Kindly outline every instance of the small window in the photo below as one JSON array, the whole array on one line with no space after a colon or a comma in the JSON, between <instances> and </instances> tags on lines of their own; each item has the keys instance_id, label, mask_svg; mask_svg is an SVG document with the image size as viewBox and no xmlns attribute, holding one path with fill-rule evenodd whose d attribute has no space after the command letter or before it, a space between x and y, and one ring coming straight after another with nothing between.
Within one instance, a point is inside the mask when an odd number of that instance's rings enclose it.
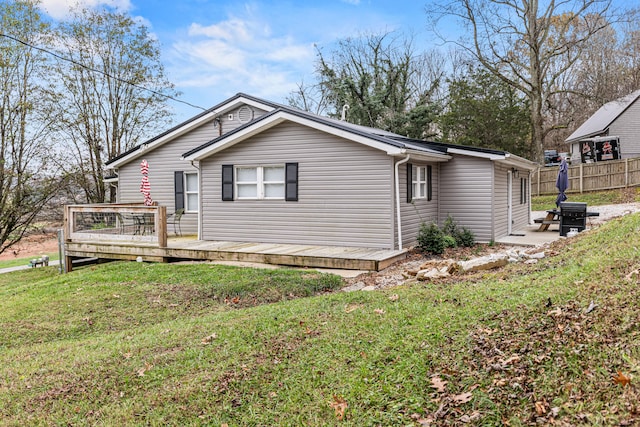
<instances>
[{"instance_id":1,"label":"small window","mask_svg":"<svg viewBox=\"0 0 640 427\"><path fill-rule=\"evenodd\" d=\"M199 195L198 180L198 173L184 173L185 181L185 197L186 211L193 212L198 212L198 199Z\"/></svg>"},{"instance_id":2,"label":"small window","mask_svg":"<svg viewBox=\"0 0 640 427\"><path fill-rule=\"evenodd\" d=\"M280 200L285 198L285 166L281 166L236 167L236 189L237 199L273 199Z\"/></svg>"},{"instance_id":3,"label":"small window","mask_svg":"<svg viewBox=\"0 0 640 427\"><path fill-rule=\"evenodd\" d=\"M521 186L520 191L520 204L526 204L528 201L528 189L529 185L528 180L527 178L521 178L520 181Z\"/></svg>"},{"instance_id":4,"label":"small window","mask_svg":"<svg viewBox=\"0 0 640 427\"><path fill-rule=\"evenodd\" d=\"M427 198L427 166L414 166L412 169L412 191L413 199L423 199Z\"/></svg>"}]
</instances>

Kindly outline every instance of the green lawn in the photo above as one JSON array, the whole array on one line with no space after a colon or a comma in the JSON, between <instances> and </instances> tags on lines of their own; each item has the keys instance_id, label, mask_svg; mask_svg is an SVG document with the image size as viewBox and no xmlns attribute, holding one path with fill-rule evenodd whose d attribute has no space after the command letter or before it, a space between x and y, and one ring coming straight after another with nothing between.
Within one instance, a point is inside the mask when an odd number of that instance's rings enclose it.
<instances>
[{"instance_id":1,"label":"green lawn","mask_svg":"<svg viewBox=\"0 0 640 427\"><path fill-rule=\"evenodd\" d=\"M11 259L13 260L0 261L0 269L18 266L29 265L30 261L35 257L20 257L22 258ZM49 256L50 261L59 260L59 252L51 252L53 253L43 254ZM34 258L41 258L39 256Z\"/></svg>"},{"instance_id":2,"label":"green lawn","mask_svg":"<svg viewBox=\"0 0 640 427\"><path fill-rule=\"evenodd\" d=\"M584 193L567 193L568 201L573 202L586 202L588 206L597 206L611 204L627 203L636 202L640 202L640 192L637 186L632 188ZM532 211L538 211L552 209L556 207L555 202L557 198L557 194L552 195L538 196L532 196Z\"/></svg>"},{"instance_id":3,"label":"green lawn","mask_svg":"<svg viewBox=\"0 0 640 427\"><path fill-rule=\"evenodd\" d=\"M242 269L224 266L117 263L81 268L68 275L58 275L55 268L40 268L0 277L0 413L3 425L176 425L251 426L260 425L309 426L532 425L633 425L640 422L640 323L638 273L640 269L640 215L629 215L554 246L554 254L533 265L515 264L496 271L441 282L412 284L377 292L332 292L340 286L340 278L311 271Z\"/></svg>"}]
</instances>

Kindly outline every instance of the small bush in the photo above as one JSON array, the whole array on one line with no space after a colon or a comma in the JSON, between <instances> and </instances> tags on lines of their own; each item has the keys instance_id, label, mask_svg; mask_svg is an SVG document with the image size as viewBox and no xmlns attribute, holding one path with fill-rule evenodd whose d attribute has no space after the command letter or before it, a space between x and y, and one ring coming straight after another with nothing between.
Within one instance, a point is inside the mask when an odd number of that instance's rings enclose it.
<instances>
[{"instance_id":1,"label":"small bush","mask_svg":"<svg viewBox=\"0 0 640 427\"><path fill-rule=\"evenodd\" d=\"M475 244L475 236L473 232L469 229L464 227L455 235L455 239L458 245L464 247L473 247Z\"/></svg>"},{"instance_id":2,"label":"small bush","mask_svg":"<svg viewBox=\"0 0 640 427\"><path fill-rule=\"evenodd\" d=\"M443 224L442 229L443 233L446 235L450 236L455 237L458 231L457 223L455 221L451 215L448 215Z\"/></svg>"},{"instance_id":3,"label":"small bush","mask_svg":"<svg viewBox=\"0 0 640 427\"><path fill-rule=\"evenodd\" d=\"M475 244L475 236L473 232L465 227L459 228L453 218L449 215L444 222L441 230L434 222L427 226L424 222L421 226L418 237L418 246L421 250L438 255L442 254L445 248L454 248L459 246L466 247L473 247Z\"/></svg>"},{"instance_id":4,"label":"small bush","mask_svg":"<svg viewBox=\"0 0 640 427\"><path fill-rule=\"evenodd\" d=\"M424 223L421 226L418 237L418 246L421 250L438 255L443 254L445 247L444 234L436 224L432 223L428 225Z\"/></svg>"},{"instance_id":5,"label":"small bush","mask_svg":"<svg viewBox=\"0 0 640 427\"><path fill-rule=\"evenodd\" d=\"M443 240L445 248L454 248L458 246L458 243L456 238L450 235L443 234Z\"/></svg>"}]
</instances>

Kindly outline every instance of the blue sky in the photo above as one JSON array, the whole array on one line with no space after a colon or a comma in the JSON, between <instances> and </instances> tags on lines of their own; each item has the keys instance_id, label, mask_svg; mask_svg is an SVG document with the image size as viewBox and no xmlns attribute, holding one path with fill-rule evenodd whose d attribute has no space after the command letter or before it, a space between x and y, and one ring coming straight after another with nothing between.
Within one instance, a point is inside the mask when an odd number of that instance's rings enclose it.
<instances>
[{"instance_id":1,"label":"blue sky","mask_svg":"<svg viewBox=\"0 0 640 427\"><path fill-rule=\"evenodd\" d=\"M170 79L182 94L179 98L207 109L240 91L277 102L285 102L286 97L301 82L312 82L316 56L314 45L330 50L332 43L343 38L360 34L399 30L414 35L417 44L429 46L423 1L328 0L314 1L258 0L254 1L178 0L80 0L83 5L90 7L109 5L125 11L145 24L160 43L163 63ZM42 0L42 6L53 19L63 18L74 0ZM176 113L176 121L183 121L201 111L175 102L170 102Z\"/></svg>"}]
</instances>

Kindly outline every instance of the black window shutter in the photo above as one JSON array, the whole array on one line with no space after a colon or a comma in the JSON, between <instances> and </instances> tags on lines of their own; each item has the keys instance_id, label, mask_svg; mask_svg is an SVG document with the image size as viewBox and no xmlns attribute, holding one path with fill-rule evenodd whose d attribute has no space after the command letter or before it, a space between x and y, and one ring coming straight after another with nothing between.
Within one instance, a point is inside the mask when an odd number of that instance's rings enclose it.
<instances>
[{"instance_id":1,"label":"black window shutter","mask_svg":"<svg viewBox=\"0 0 640 427\"><path fill-rule=\"evenodd\" d=\"M285 168L285 201L298 201L298 163L286 163Z\"/></svg>"},{"instance_id":2,"label":"black window shutter","mask_svg":"<svg viewBox=\"0 0 640 427\"><path fill-rule=\"evenodd\" d=\"M413 198L412 189L412 164L408 162L406 166L407 170L407 203L411 203Z\"/></svg>"},{"instance_id":3,"label":"black window shutter","mask_svg":"<svg viewBox=\"0 0 640 427\"><path fill-rule=\"evenodd\" d=\"M222 165L222 201L234 201L234 170L233 165Z\"/></svg>"},{"instance_id":4,"label":"black window shutter","mask_svg":"<svg viewBox=\"0 0 640 427\"><path fill-rule=\"evenodd\" d=\"M428 201L432 201L432 166L428 164L427 169L427 197Z\"/></svg>"},{"instance_id":5,"label":"black window shutter","mask_svg":"<svg viewBox=\"0 0 640 427\"><path fill-rule=\"evenodd\" d=\"M179 209L184 209L184 204L185 200L184 193L184 175L183 171L174 171L174 188L175 206L174 208L176 212Z\"/></svg>"}]
</instances>

